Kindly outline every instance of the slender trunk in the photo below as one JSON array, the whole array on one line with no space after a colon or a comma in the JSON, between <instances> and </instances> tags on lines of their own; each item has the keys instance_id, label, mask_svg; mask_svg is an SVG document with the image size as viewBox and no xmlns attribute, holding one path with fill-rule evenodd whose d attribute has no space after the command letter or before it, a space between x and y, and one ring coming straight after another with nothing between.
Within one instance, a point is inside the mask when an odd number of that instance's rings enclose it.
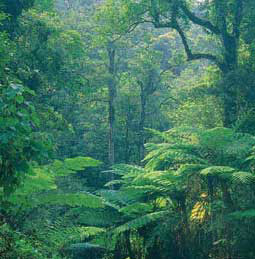
<instances>
[{"instance_id":1,"label":"slender trunk","mask_svg":"<svg viewBox=\"0 0 255 259\"><path fill-rule=\"evenodd\" d=\"M131 243L131 233L130 231L126 231L124 234L126 248L128 253L128 256L131 258L136 258L135 253L133 251Z\"/></svg>"},{"instance_id":2,"label":"slender trunk","mask_svg":"<svg viewBox=\"0 0 255 259\"><path fill-rule=\"evenodd\" d=\"M139 160L140 162L143 160L145 152L144 143L144 128L145 124L146 110L146 95L145 90L143 84L140 84L140 90L141 88L140 97L141 109L140 113L139 130Z\"/></svg>"},{"instance_id":3,"label":"slender trunk","mask_svg":"<svg viewBox=\"0 0 255 259\"><path fill-rule=\"evenodd\" d=\"M190 253L189 239L191 235L190 231L190 227L189 225L187 209L186 202L186 198L184 195L182 198L181 196L179 201L180 203L180 207L182 214L183 225L182 234L183 253L184 258L190 258L191 254Z\"/></svg>"},{"instance_id":4,"label":"slender trunk","mask_svg":"<svg viewBox=\"0 0 255 259\"><path fill-rule=\"evenodd\" d=\"M130 150L129 135L130 119L130 111L128 108L128 111L126 115L126 120L125 127L126 125L125 134L125 162L126 164L129 163L130 156L129 151Z\"/></svg>"},{"instance_id":5,"label":"slender trunk","mask_svg":"<svg viewBox=\"0 0 255 259\"><path fill-rule=\"evenodd\" d=\"M233 211L235 210L235 206L231 196L230 192L226 183L224 182L221 183L221 188L223 196L223 200L226 206L229 211Z\"/></svg>"},{"instance_id":6,"label":"slender trunk","mask_svg":"<svg viewBox=\"0 0 255 259\"><path fill-rule=\"evenodd\" d=\"M108 47L109 69L108 93L109 93L108 99L108 103L109 107L108 106L109 111L108 118L109 128L108 145L109 143L108 150L108 157L109 165L113 165L115 161L114 133L115 115L115 107L114 103L116 95L116 91L115 70L115 48L113 44L109 43Z\"/></svg>"}]
</instances>

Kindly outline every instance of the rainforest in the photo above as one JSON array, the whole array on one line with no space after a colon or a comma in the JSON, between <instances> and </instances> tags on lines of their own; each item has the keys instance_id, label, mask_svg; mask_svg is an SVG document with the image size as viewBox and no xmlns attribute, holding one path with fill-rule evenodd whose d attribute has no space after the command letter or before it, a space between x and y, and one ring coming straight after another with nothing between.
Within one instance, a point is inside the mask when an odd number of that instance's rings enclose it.
<instances>
[{"instance_id":1,"label":"rainforest","mask_svg":"<svg viewBox=\"0 0 255 259\"><path fill-rule=\"evenodd\" d=\"M0 259L231 259L255 259L255 9L255 0L0 0Z\"/></svg>"}]
</instances>

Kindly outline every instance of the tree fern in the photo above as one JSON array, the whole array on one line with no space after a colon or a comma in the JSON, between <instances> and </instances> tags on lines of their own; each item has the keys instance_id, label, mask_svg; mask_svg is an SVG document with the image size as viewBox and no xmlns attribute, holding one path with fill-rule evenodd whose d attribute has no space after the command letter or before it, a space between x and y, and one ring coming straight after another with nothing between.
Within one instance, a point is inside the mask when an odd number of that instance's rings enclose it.
<instances>
[{"instance_id":1,"label":"tree fern","mask_svg":"<svg viewBox=\"0 0 255 259\"><path fill-rule=\"evenodd\" d=\"M14 204L32 208L33 207L40 206L44 204L59 205L67 205L72 207L79 206L84 206L96 208L100 208L104 207L104 203L101 198L91 194L87 193L66 193L62 194L58 192L58 188L56 183L57 177L65 176L69 174L73 174L79 170L83 170L88 167L94 167L100 165L100 162L91 158L85 157L79 157L67 159L63 162L59 161L55 161L52 165L45 166L40 168L35 168L32 173L29 174L24 181L21 187L17 189L15 193L14 193L8 197L5 197L5 199Z\"/></svg>"},{"instance_id":2,"label":"tree fern","mask_svg":"<svg viewBox=\"0 0 255 259\"><path fill-rule=\"evenodd\" d=\"M65 194L57 193L48 193L50 194L46 194L39 196L37 205L41 205L45 204L52 205L58 205L74 207L80 206L84 207L93 208L104 208L105 206L104 202L101 198L91 194L87 193L63 193Z\"/></svg>"},{"instance_id":3,"label":"tree fern","mask_svg":"<svg viewBox=\"0 0 255 259\"><path fill-rule=\"evenodd\" d=\"M134 229L138 229L151 223L157 222L161 219L165 217L168 213L167 211L162 211L158 212L155 212L147 214L143 216L139 217L124 224L114 229L115 234L119 234L119 233Z\"/></svg>"},{"instance_id":4,"label":"tree fern","mask_svg":"<svg viewBox=\"0 0 255 259\"><path fill-rule=\"evenodd\" d=\"M146 203L141 203L138 202L131 204L121 208L119 211L123 213L129 217L136 217L140 215L145 215L143 214L152 212L153 208L152 204Z\"/></svg>"},{"instance_id":5,"label":"tree fern","mask_svg":"<svg viewBox=\"0 0 255 259\"><path fill-rule=\"evenodd\" d=\"M233 219L238 220L250 219L254 220L255 216L255 209L248 209L250 210L238 211L228 214L228 216L232 221Z\"/></svg>"}]
</instances>

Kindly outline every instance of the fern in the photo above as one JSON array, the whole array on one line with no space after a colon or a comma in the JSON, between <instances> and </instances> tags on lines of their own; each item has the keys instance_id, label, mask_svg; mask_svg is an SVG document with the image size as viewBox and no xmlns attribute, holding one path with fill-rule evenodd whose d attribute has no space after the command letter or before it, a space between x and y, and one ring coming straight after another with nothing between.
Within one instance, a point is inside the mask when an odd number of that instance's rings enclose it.
<instances>
[{"instance_id":1,"label":"fern","mask_svg":"<svg viewBox=\"0 0 255 259\"><path fill-rule=\"evenodd\" d=\"M116 209L111 208L113 207L98 208L97 209L93 208L81 207L71 209L67 214L66 212L66 217L71 218L72 218L75 223L79 225L89 226L100 227L109 227L113 225L114 224L118 224L122 222L122 217L121 219L122 214Z\"/></svg>"},{"instance_id":2,"label":"fern","mask_svg":"<svg viewBox=\"0 0 255 259\"><path fill-rule=\"evenodd\" d=\"M156 137L156 141L160 138L165 142L160 144L150 143L146 145L148 153L144 160L146 166L142 168L127 165L118 165L115 169L120 179L110 182L106 186L118 184L119 189L112 191L101 191L100 193L105 200L114 204L116 209L126 217L121 218L126 222L114 228L115 237L124 232L140 233L139 229L144 227L146 233L143 237L146 243L151 231L151 247L163 241L161 236L154 233L155 228L160 234L165 231L174 237L182 238L182 234L186 238L175 242L192 242L197 236L217 233L220 236L224 228L225 218L244 219L254 219L255 215L254 209L249 207L252 202L252 198L247 202L243 200L244 187L255 184L255 176L250 165L254 158L253 154L255 142L255 138L248 134L237 133L232 129L218 128L207 130L188 128L175 128L161 134L159 132L150 130ZM246 210L229 213L237 208L251 208ZM202 223L203 229L199 228ZM192 234L187 237L187 233Z\"/></svg>"},{"instance_id":3,"label":"fern","mask_svg":"<svg viewBox=\"0 0 255 259\"><path fill-rule=\"evenodd\" d=\"M204 176L217 178L220 179L229 181L230 183L237 184L251 184L255 183L255 175L249 172L240 171L236 171L236 169L230 167L224 166L212 166L214 167L209 167L202 170L201 170L200 174Z\"/></svg>"},{"instance_id":4,"label":"fern","mask_svg":"<svg viewBox=\"0 0 255 259\"><path fill-rule=\"evenodd\" d=\"M207 165L201 164L183 164L183 166L182 164L178 170L178 173L179 175L192 176L195 174L199 174L197 173L199 172L203 169L207 168Z\"/></svg>"},{"instance_id":5,"label":"fern","mask_svg":"<svg viewBox=\"0 0 255 259\"><path fill-rule=\"evenodd\" d=\"M231 180L233 184L238 184L236 185L243 184L254 184L255 182L255 175L249 172L237 171L239 172L235 172L232 174L232 178Z\"/></svg>"},{"instance_id":6,"label":"fern","mask_svg":"<svg viewBox=\"0 0 255 259\"><path fill-rule=\"evenodd\" d=\"M153 208L153 206L151 204L147 203L138 203L138 202L126 206L120 209L119 211L123 213L129 217L137 217L139 215L143 215L152 212Z\"/></svg>"},{"instance_id":7,"label":"fern","mask_svg":"<svg viewBox=\"0 0 255 259\"><path fill-rule=\"evenodd\" d=\"M166 211L162 211L158 212L155 212L147 214L141 217L139 217L120 226L114 229L115 234L119 234L126 231L134 229L138 229L147 225L151 223L157 222L161 219L168 215L168 212Z\"/></svg>"},{"instance_id":8,"label":"fern","mask_svg":"<svg viewBox=\"0 0 255 259\"><path fill-rule=\"evenodd\" d=\"M243 211L238 211L228 214L228 217L231 219L241 220L246 219L250 219L254 220L255 216L255 209L251 209Z\"/></svg>"},{"instance_id":9,"label":"fern","mask_svg":"<svg viewBox=\"0 0 255 259\"><path fill-rule=\"evenodd\" d=\"M85 157L79 157L75 158L69 158L62 162L60 161L54 161L53 165L46 166L39 168L35 168L25 179L21 187L17 189L15 193L6 198L5 199L15 205L21 205L25 208L30 208L37 207L43 205L58 205L75 207L76 206L83 206L93 208L102 208L105 206L103 200L99 197L96 196L89 193L69 193L62 194L57 191L57 186L56 182L58 177L66 176L69 174L74 174L76 171L83 170L88 167L93 167L97 166L101 164L100 162L91 158Z\"/></svg>"},{"instance_id":10,"label":"fern","mask_svg":"<svg viewBox=\"0 0 255 259\"><path fill-rule=\"evenodd\" d=\"M208 167L202 170L201 170L200 174L204 176L209 176L218 177L222 179L229 179L231 178L231 174L235 172L235 169L227 166L211 166L213 167Z\"/></svg>"},{"instance_id":11,"label":"fern","mask_svg":"<svg viewBox=\"0 0 255 259\"><path fill-rule=\"evenodd\" d=\"M78 193L72 194L66 193L62 194L58 193L49 193L51 194L47 194L41 195L39 199L38 197L38 201L37 205L49 204L50 205L58 205L74 207L80 206L84 207L93 208L104 208L105 206L104 202L101 198L91 194L87 193Z\"/></svg>"},{"instance_id":12,"label":"fern","mask_svg":"<svg viewBox=\"0 0 255 259\"><path fill-rule=\"evenodd\" d=\"M63 161L56 160L52 165L48 167L54 175L61 176L67 176L65 175L76 173L77 171L81 171L89 167L97 167L101 165L101 162L97 160L93 159L89 157L77 157L73 158L68 158Z\"/></svg>"}]
</instances>

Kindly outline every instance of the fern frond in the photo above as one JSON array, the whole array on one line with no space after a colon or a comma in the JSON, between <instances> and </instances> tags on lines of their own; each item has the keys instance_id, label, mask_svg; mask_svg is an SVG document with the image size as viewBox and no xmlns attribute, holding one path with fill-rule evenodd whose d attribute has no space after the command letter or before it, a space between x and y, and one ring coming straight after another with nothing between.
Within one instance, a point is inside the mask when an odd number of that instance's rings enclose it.
<instances>
[{"instance_id":1,"label":"fern frond","mask_svg":"<svg viewBox=\"0 0 255 259\"><path fill-rule=\"evenodd\" d=\"M151 171L153 172L148 172L138 176L132 181L132 184L137 185L148 185L152 183L152 181L158 178L162 177L163 173L162 171Z\"/></svg>"},{"instance_id":2,"label":"fern frond","mask_svg":"<svg viewBox=\"0 0 255 259\"><path fill-rule=\"evenodd\" d=\"M55 160L52 165L48 167L52 172L54 174L58 176L65 176L69 174L76 173L77 171L81 171L89 167L96 167L100 166L101 162L97 160L93 159L89 157L76 157L74 158L68 158L63 161Z\"/></svg>"},{"instance_id":3,"label":"fern frond","mask_svg":"<svg viewBox=\"0 0 255 259\"><path fill-rule=\"evenodd\" d=\"M136 172L137 174L145 172L143 171L145 170L141 167L133 165L123 164L116 164L112 166L113 171L117 174L122 175L126 175L131 173Z\"/></svg>"},{"instance_id":4,"label":"fern frond","mask_svg":"<svg viewBox=\"0 0 255 259\"><path fill-rule=\"evenodd\" d=\"M166 211L161 211L159 212L155 212L147 214L141 217L137 218L122 225L116 228L114 231L117 234L130 230L134 229L138 229L145 226L149 224L160 220L168 215L168 212Z\"/></svg>"},{"instance_id":5,"label":"fern frond","mask_svg":"<svg viewBox=\"0 0 255 259\"><path fill-rule=\"evenodd\" d=\"M74 207L78 206L92 208L104 208L105 206L103 199L97 196L87 193L77 193L73 194L63 193L64 194L56 193L50 193L48 194L44 194L40 196L37 201L37 205L48 204L53 205L57 205Z\"/></svg>"},{"instance_id":6,"label":"fern frond","mask_svg":"<svg viewBox=\"0 0 255 259\"><path fill-rule=\"evenodd\" d=\"M199 135L199 141L202 146L210 150L213 150L214 154L219 154L223 157L227 160L229 157L236 158L231 162L234 164L241 164L244 159L248 156L252 148L255 144L255 138L249 134L239 133L236 132L232 129L220 127L204 131Z\"/></svg>"},{"instance_id":7,"label":"fern frond","mask_svg":"<svg viewBox=\"0 0 255 259\"><path fill-rule=\"evenodd\" d=\"M249 218L254 220L255 216L255 209L251 209L243 211L238 211L228 214L228 217L230 217L230 219L242 220L247 218L247 219Z\"/></svg>"},{"instance_id":8,"label":"fern frond","mask_svg":"<svg viewBox=\"0 0 255 259\"><path fill-rule=\"evenodd\" d=\"M146 131L152 135L156 137L158 137L163 141L168 141L170 140L168 134L166 132L162 132L154 129L149 128L145 128Z\"/></svg>"},{"instance_id":9,"label":"fern frond","mask_svg":"<svg viewBox=\"0 0 255 259\"><path fill-rule=\"evenodd\" d=\"M153 208L153 206L151 204L147 203L139 203L137 202L124 207L119 210L121 212L130 217L137 217L139 215L143 215L152 212Z\"/></svg>"},{"instance_id":10,"label":"fern frond","mask_svg":"<svg viewBox=\"0 0 255 259\"><path fill-rule=\"evenodd\" d=\"M123 184L125 182L122 180L113 180L109 182L108 182L103 186L107 187L111 187L115 185Z\"/></svg>"},{"instance_id":11,"label":"fern frond","mask_svg":"<svg viewBox=\"0 0 255 259\"><path fill-rule=\"evenodd\" d=\"M122 220L121 216L123 215L117 210L112 208L113 207L106 207L102 209L89 208L81 207L76 207L78 208L73 208L68 211L69 212L64 215L68 218L72 218L74 223L76 224L88 226L101 227L108 227L113 225L114 224L118 224L123 221Z\"/></svg>"},{"instance_id":12,"label":"fern frond","mask_svg":"<svg viewBox=\"0 0 255 259\"><path fill-rule=\"evenodd\" d=\"M201 169L200 175L209 177L207 176L215 177L223 179L231 179L232 175L236 170L234 168L226 166L213 166L206 168L202 170Z\"/></svg>"},{"instance_id":13,"label":"fern frond","mask_svg":"<svg viewBox=\"0 0 255 259\"><path fill-rule=\"evenodd\" d=\"M22 195L30 195L44 191L53 190L57 189L57 187L55 183L55 177L46 170L42 168L34 168L33 173L32 175L28 175L24 182L23 183L20 188L18 188L15 194Z\"/></svg>"},{"instance_id":14,"label":"fern frond","mask_svg":"<svg viewBox=\"0 0 255 259\"><path fill-rule=\"evenodd\" d=\"M208 162L204 159L192 154L185 153L185 152L181 150L171 149L170 145L168 150L158 150L160 151L158 155L153 154L151 159L147 160L147 157L144 159L148 161L145 167L148 170L166 170L170 168L178 168L180 165L185 164L190 164L194 163L203 164L208 164Z\"/></svg>"},{"instance_id":15,"label":"fern frond","mask_svg":"<svg viewBox=\"0 0 255 259\"><path fill-rule=\"evenodd\" d=\"M122 205L126 205L128 203L127 199L123 193L121 191L117 190L101 190L97 192L103 199L111 204L117 208Z\"/></svg>"},{"instance_id":16,"label":"fern frond","mask_svg":"<svg viewBox=\"0 0 255 259\"><path fill-rule=\"evenodd\" d=\"M178 174L182 175L191 176L198 173L203 169L207 168L208 166L204 164L183 164L183 166L182 164L178 170Z\"/></svg>"},{"instance_id":17,"label":"fern frond","mask_svg":"<svg viewBox=\"0 0 255 259\"><path fill-rule=\"evenodd\" d=\"M255 182L255 175L249 172L239 171L238 172L234 172L232 175L232 180L231 178L232 183L237 184L254 184Z\"/></svg>"},{"instance_id":18,"label":"fern frond","mask_svg":"<svg viewBox=\"0 0 255 259\"><path fill-rule=\"evenodd\" d=\"M138 197L136 198L138 199L142 199L146 197L149 198L150 196L151 195L158 194L163 192L162 188L158 187L160 186L150 185L133 185L125 187L124 192L129 191L134 193L134 192L138 191L137 195L132 195L132 199L130 196L129 202L130 201L134 200L134 196Z\"/></svg>"}]
</instances>

